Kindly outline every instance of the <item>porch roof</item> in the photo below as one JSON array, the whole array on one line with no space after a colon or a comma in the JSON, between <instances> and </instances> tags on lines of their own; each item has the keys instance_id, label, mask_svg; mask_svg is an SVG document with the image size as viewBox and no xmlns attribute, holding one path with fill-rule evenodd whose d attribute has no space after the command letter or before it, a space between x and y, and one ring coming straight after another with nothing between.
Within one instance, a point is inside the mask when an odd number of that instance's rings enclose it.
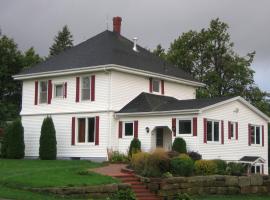
<instances>
[{"instance_id":1,"label":"porch roof","mask_svg":"<svg viewBox=\"0 0 270 200\"><path fill-rule=\"evenodd\" d=\"M263 163L266 161L262 158L257 156L243 156L239 161L239 162L246 163L254 164L257 163Z\"/></svg>"}]
</instances>

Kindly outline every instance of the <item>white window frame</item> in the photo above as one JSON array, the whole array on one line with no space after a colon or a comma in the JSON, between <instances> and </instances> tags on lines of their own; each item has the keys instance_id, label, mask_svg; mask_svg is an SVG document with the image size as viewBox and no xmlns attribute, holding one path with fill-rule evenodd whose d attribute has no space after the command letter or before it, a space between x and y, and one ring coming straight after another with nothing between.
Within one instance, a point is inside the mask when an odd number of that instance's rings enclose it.
<instances>
[{"instance_id":1,"label":"white window frame","mask_svg":"<svg viewBox=\"0 0 270 200\"><path fill-rule=\"evenodd\" d=\"M236 140L236 126L237 122L230 121L230 124L233 125L233 136L231 136L231 140Z\"/></svg>"},{"instance_id":2,"label":"white window frame","mask_svg":"<svg viewBox=\"0 0 270 200\"><path fill-rule=\"evenodd\" d=\"M82 76L81 78L81 82L80 85L81 83L80 93L81 93L80 97L81 101L87 101L91 100L91 76ZM84 78L88 78L89 80L89 99L83 99L83 88L84 90L83 85L83 80Z\"/></svg>"},{"instance_id":3,"label":"white window frame","mask_svg":"<svg viewBox=\"0 0 270 200\"><path fill-rule=\"evenodd\" d=\"M178 137L179 136L192 136L193 134L193 118L177 118L177 126L176 124L177 128L176 129ZM191 121L191 133L180 134L179 131L179 121L188 121L186 120Z\"/></svg>"},{"instance_id":4,"label":"white window frame","mask_svg":"<svg viewBox=\"0 0 270 200\"><path fill-rule=\"evenodd\" d=\"M93 145L95 144L96 136L96 118L94 117L77 117L76 120L76 136L75 134L76 141L76 145ZM79 119L84 119L86 120L85 129L85 142L79 142ZM88 142L88 119L89 119L92 118L94 119L94 141L92 142Z\"/></svg>"},{"instance_id":5,"label":"white window frame","mask_svg":"<svg viewBox=\"0 0 270 200\"><path fill-rule=\"evenodd\" d=\"M207 143L212 143L216 144L221 143L221 123L220 123L221 121L219 120L207 119L207 122L212 122L212 141L209 141L207 137L208 136L208 132L206 135L206 139ZM219 134L218 132L219 136L219 140L217 141L214 140L214 123L217 122L219 123ZM208 131L208 126L207 128L207 133ZM207 127L207 124L206 125Z\"/></svg>"},{"instance_id":6,"label":"white window frame","mask_svg":"<svg viewBox=\"0 0 270 200\"><path fill-rule=\"evenodd\" d=\"M152 79L152 91L153 93L160 94L161 92L161 80L157 79ZM159 90L160 91L154 91L154 82L158 82Z\"/></svg>"},{"instance_id":7,"label":"white window frame","mask_svg":"<svg viewBox=\"0 0 270 200\"><path fill-rule=\"evenodd\" d=\"M253 124L250 125L254 127L254 142L253 144L250 137L250 142L252 146L261 146L262 144L262 126ZM258 144L256 144L256 140L257 134L256 135L257 129L255 128L259 127L260 131L260 143ZM250 132L250 136L251 138L251 134Z\"/></svg>"},{"instance_id":8,"label":"white window frame","mask_svg":"<svg viewBox=\"0 0 270 200\"><path fill-rule=\"evenodd\" d=\"M262 165L264 164L260 163L257 163L253 165L252 165L250 169L250 173L252 174L262 174L262 169L263 169ZM255 173L252 173L251 170L252 166L253 167L255 168L254 172L255 170ZM257 171L257 167L260 167L259 171Z\"/></svg>"},{"instance_id":9,"label":"white window frame","mask_svg":"<svg viewBox=\"0 0 270 200\"><path fill-rule=\"evenodd\" d=\"M48 80L41 80L43 81L39 81L39 90L38 94L39 98L39 104L48 104L48 86L49 88ZM41 90L42 92L41 88L41 84L42 82L46 82L47 86L47 92L46 90L47 94L47 98L46 102L41 102Z\"/></svg>"},{"instance_id":10,"label":"white window frame","mask_svg":"<svg viewBox=\"0 0 270 200\"><path fill-rule=\"evenodd\" d=\"M134 136L134 127L135 129L134 125L134 121L123 121L123 128L122 126L123 132L123 136L121 137L126 138L133 138ZM128 123L132 123L133 125L133 134L129 136L130 135L127 136L125 132L125 124Z\"/></svg>"},{"instance_id":11,"label":"white window frame","mask_svg":"<svg viewBox=\"0 0 270 200\"><path fill-rule=\"evenodd\" d=\"M54 98L57 99L63 99L64 97L64 92L65 88L64 87L64 83L62 82L58 83L54 83ZM62 96L56 96L56 86L60 86L61 84L62 88Z\"/></svg>"}]
</instances>

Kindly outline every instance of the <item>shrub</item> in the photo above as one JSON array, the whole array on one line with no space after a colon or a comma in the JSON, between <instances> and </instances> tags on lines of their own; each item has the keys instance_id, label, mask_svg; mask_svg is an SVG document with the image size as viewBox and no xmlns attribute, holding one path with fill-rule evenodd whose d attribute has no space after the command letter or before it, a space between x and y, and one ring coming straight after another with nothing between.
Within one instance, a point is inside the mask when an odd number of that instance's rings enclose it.
<instances>
[{"instance_id":1,"label":"shrub","mask_svg":"<svg viewBox=\"0 0 270 200\"><path fill-rule=\"evenodd\" d=\"M216 174L217 172L217 164L212 160L199 160L195 162L194 168L195 174L200 175L207 175Z\"/></svg>"},{"instance_id":2,"label":"shrub","mask_svg":"<svg viewBox=\"0 0 270 200\"><path fill-rule=\"evenodd\" d=\"M170 172L166 172L161 176L164 178L170 178L174 176L170 173Z\"/></svg>"},{"instance_id":3,"label":"shrub","mask_svg":"<svg viewBox=\"0 0 270 200\"><path fill-rule=\"evenodd\" d=\"M246 170L243 164L239 163L232 162L228 163L226 170L227 174L236 176L240 176L244 174Z\"/></svg>"},{"instance_id":4,"label":"shrub","mask_svg":"<svg viewBox=\"0 0 270 200\"><path fill-rule=\"evenodd\" d=\"M109 160L111 163L126 163L128 162L128 158L125 154L121 153L118 151L114 151L114 153L113 151L110 157Z\"/></svg>"},{"instance_id":5,"label":"shrub","mask_svg":"<svg viewBox=\"0 0 270 200\"><path fill-rule=\"evenodd\" d=\"M40 144L39 153L40 159L45 160L55 160L56 158L57 150L56 143L57 145L56 138L56 134L54 125L53 121L51 117L48 117L44 119L43 122L41 129Z\"/></svg>"},{"instance_id":6,"label":"shrub","mask_svg":"<svg viewBox=\"0 0 270 200\"><path fill-rule=\"evenodd\" d=\"M7 158L8 141L9 133L12 131L8 129L12 128L11 127L11 125L7 126L4 128L4 134L5 132L3 139L1 147L1 157L6 158Z\"/></svg>"},{"instance_id":7,"label":"shrub","mask_svg":"<svg viewBox=\"0 0 270 200\"><path fill-rule=\"evenodd\" d=\"M179 193L173 197L173 200L192 200L192 199L188 194L184 193L185 194Z\"/></svg>"},{"instance_id":8,"label":"shrub","mask_svg":"<svg viewBox=\"0 0 270 200\"><path fill-rule=\"evenodd\" d=\"M7 141L7 158L14 159L19 159L24 158L25 152L24 153L25 148L24 139L24 129L23 127L20 119L16 119L12 124L10 124L8 129L7 130L7 136L8 134Z\"/></svg>"},{"instance_id":9,"label":"shrub","mask_svg":"<svg viewBox=\"0 0 270 200\"><path fill-rule=\"evenodd\" d=\"M133 154L137 153L141 151L141 143L139 139L135 138L131 141L129 149L129 155L131 158L132 154Z\"/></svg>"},{"instance_id":10,"label":"shrub","mask_svg":"<svg viewBox=\"0 0 270 200\"><path fill-rule=\"evenodd\" d=\"M175 151L171 150L173 151L168 151L167 154L169 158L179 157L177 156L179 156L179 152Z\"/></svg>"},{"instance_id":11,"label":"shrub","mask_svg":"<svg viewBox=\"0 0 270 200\"><path fill-rule=\"evenodd\" d=\"M183 154L178 157L172 159L171 162L171 167L173 174L181 176L190 176L192 174L194 166L194 162L193 161L188 155L184 154Z\"/></svg>"},{"instance_id":12,"label":"shrub","mask_svg":"<svg viewBox=\"0 0 270 200\"><path fill-rule=\"evenodd\" d=\"M191 152L188 152L189 157L194 161L201 160L202 159L202 155L197 152L193 151L189 151Z\"/></svg>"},{"instance_id":13,"label":"shrub","mask_svg":"<svg viewBox=\"0 0 270 200\"><path fill-rule=\"evenodd\" d=\"M131 189L122 189L117 192L118 193L113 194L111 198L108 199L117 200L136 200L136 199L135 195Z\"/></svg>"},{"instance_id":14,"label":"shrub","mask_svg":"<svg viewBox=\"0 0 270 200\"><path fill-rule=\"evenodd\" d=\"M148 161L148 156L149 158L150 154L145 152L138 152L140 153L133 154L132 158L131 159L131 165L132 167L137 173L142 174L142 173L144 170Z\"/></svg>"},{"instance_id":15,"label":"shrub","mask_svg":"<svg viewBox=\"0 0 270 200\"><path fill-rule=\"evenodd\" d=\"M212 161L215 162L217 166L217 174L223 175L227 174L226 173L227 164L224 160L218 159Z\"/></svg>"},{"instance_id":16,"label":"shrub","mask_svg":"<svg viewBox=\"0 0 270 200\"><path fill-rule=\"evenodd\" d=\"M182 138L179 137L175 138L175 139L172 146L172 150L175 151L179 152L180 153L187 153L186 144L185 140Z\"/></svg>"}]
</instances>

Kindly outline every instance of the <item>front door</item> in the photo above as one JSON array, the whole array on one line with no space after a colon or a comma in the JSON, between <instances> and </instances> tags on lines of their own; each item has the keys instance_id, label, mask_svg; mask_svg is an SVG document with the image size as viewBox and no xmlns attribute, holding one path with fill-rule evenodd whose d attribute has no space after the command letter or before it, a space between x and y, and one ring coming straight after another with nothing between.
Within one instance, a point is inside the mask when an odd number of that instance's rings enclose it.
<instances>
[{"instance_id":1,"label":"front door","mask_svg":"<svg viewBox=\"0 0 270 200\"><path fill-rule=\"evenodd\" d=\"M156 147L164 148L163 147L163 128L157 128L156 131Z\"/></svg>"}]
</instances>

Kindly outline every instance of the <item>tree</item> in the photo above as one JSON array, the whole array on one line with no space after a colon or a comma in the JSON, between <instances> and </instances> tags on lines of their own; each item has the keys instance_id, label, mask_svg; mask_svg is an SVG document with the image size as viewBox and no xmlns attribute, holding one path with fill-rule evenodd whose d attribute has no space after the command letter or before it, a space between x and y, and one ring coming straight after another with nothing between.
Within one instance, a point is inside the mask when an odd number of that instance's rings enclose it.
<instances>
[{"instance_id":1,"label":"tree","mask_svg":"<svg viewBox=\"0 0 270 200\"><path fill-rule=\"evenodd\" d=\"M56 143L57 145L56 138L56 133L53 121L51 117L46 117L43 121L43 123L41 129L40 143L39 152L40 159L45 160L56 160L57 150Z\"/></svg>"},{"instance_id":2,"label":"tree","mask_svg":"<svg viewBox=\"0 0 270 200\"><path fill-rule=\"evenodd\" d=\"M53 56L58 54L68 48L72 47L73 45L73 37L67 25L65 25L62 29L62 30L58 32L58 35L54 38L54 42L52 46L50 48L50 55L48 56Z\"/></svg>"},{"instance_id":3,"label":"tree","mask_svg":"<svg viewBox=\"0 0 270 200\"><path fill-rule=\"evenodd\" d=\"M34 47L29 48L26 52L25 50L24 57L24 62L23 64L25 68L29 68L43 61L43 58L42 58L35 52Z\"/></svg>"},{"instance_id":4,"label":"tree","mask_svg":"<svg viewBox=\"0 0 270 200\"><path fill-rule=\"evenodd\" d=\"M9 138L8 140L9 134L7 134L11 132L9 129L12 127L10 126L5 126L4 131L4 136L1 147L1 155L3 158L7 158L7 154L8 144Z\"/></svg>"},{"instance_id":5,"label":"tree","mask_svg":"<svg viewBox=\"0 0 270 200\"><path fill-rule=\"evenodd\" d=\"M13 122L13 123L8 126L10 126L7 130L7 142L8 140L7 147L7 158L14 159L20 159L24 158L25 152L24 153L25 148L24 139L24 129L23 127L20 119L18 119Z\"/></svg>"},{"instance_id":6,"label":"tree","mask_svg":"<svg viewBox=\"0 0 270 200\"><path fill-rule=\"evenodd\" d=\"M187 153L186 144L185 140L183 138L177 137L176 137L174 141L172 146L172 150L177 152L180 153Z\"/></svg>"},{"instance_id":7,"label":"tree","mask_svg":"<svg viewBox=\"0 0 270 200\"><path fill-rule=\"evenodd\" d=\"M166 53L165 54L165 49L160 45L162 44L158 44L156 48L156 49L153 50L153 54L155 54L155 55L165 59Z\"/></svg>"}]
</instances>

